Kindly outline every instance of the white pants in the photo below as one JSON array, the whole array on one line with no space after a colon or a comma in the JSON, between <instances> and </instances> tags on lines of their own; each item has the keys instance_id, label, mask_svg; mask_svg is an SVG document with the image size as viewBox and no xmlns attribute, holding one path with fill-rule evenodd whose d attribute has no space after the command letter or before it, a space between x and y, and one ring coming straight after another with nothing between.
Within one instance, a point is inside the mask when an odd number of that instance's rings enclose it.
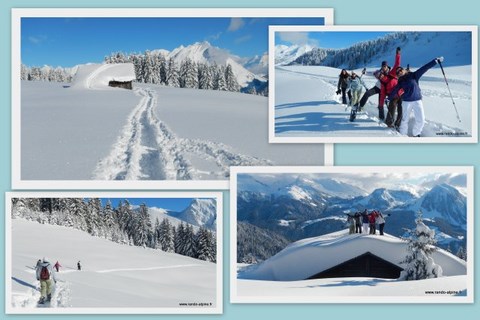
<instances>
[{"instance_id":1,"label":"white pants","mask_svg":"<svg viewBox=\"0 0 480 320\"><path fill-rule=\"evenodd\" d=\"M365 234L369 234L369 223L363 223L363 233Z\"/></svg>"},{"instance_id":2,"label":"white pants","mask_svg":"<svg viewBox=\"0 0 480 320\"><path fill-rule=\"evenodd\" d=\"M425 118L422 99L415 101L402 101L403 110L403 114L399 131L403 135L407 135L410 116L410 113L413 111L415 121L412 132L413 136L420 135L422 131L424 126Z\"/></svg>"}]
</instances>

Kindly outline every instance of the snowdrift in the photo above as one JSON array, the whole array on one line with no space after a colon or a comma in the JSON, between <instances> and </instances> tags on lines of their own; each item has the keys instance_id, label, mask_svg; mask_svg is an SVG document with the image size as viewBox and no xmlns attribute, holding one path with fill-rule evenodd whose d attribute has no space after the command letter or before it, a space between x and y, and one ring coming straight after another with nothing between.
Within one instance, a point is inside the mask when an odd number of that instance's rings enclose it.
<instances>
[{"instance_id":1,"label":"snowdrift","mask_svg":"<svg viewBox=\"0 0 480 320\"><path fill-rule=\"evenodd\" d=\"M122 63L120 64L87 64L78 66L78 69L74 77L71 88L84 89L104 89L108 87L110 81L124 82L136 80L134 66L132 63Z\"/></svg>"},{"instance_id":2,"label":"snowdrift","mask_svg":"<svg viewBox=\"0 0 480 320\"><path fill-rule=\"evenodd\" d=\"M401 262L407 254L407 243L398 238L388 235L383 236L360 234L349 235L347 229L337 232L322 236L304 239L293 243L277 254L257 266L253 266L239 273L239 278L277 281L293 281L304 280L320 272L368 252L402 268ZM439 248L433 255L434 262L442 267L444 276L466 275L466 262Z\"/></svg>"}]
</instances>

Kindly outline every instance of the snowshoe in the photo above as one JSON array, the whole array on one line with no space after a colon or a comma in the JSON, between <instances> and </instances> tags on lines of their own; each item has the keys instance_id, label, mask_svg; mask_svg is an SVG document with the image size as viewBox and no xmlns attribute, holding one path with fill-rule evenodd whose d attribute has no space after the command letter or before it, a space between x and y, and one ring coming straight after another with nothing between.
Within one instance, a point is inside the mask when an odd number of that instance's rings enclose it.
<instances>
[{"instance_id":1,"label":"snowshoe","mask_svg":"<svg viewBox=\"0 0 480 320\"><path fill-rule=\"evenodd\" d=\"M379 108L379 118L380 120L384 120L385 118L384 112L384 108L382 107L383 108Z\"/></svg>"},{"instance_id":2,"label":"snowshoe","mask_svg":"<svg viewBox=\"0 0 480 320\"><path fill-rule=\"evenodd\" d=\"M51 302L52 296L53 295L49 294L47 296L47 302Z\"/></svg>"},{"instance_id":3,"label":"snowshoe","mask_svg":"<svg viewBox=\"0 0 480 320\"><path fill-rule=\"evenodd\" d=\"M37 303L39 304L37 305L44 305L46 301L45 298L46 297L41 297Z\"/></svg>"},{"instance_id":4,"label":"snowshoe","mask_svg":"<svg viewBox=\"0 0 480 320\"><path fill-rule=\"evenodd\" d=\"M355 120L357 112L357 107L355 106L353 107L352 107L350 115L350 122L353 122Z\"/></svg>"}]
</instances>

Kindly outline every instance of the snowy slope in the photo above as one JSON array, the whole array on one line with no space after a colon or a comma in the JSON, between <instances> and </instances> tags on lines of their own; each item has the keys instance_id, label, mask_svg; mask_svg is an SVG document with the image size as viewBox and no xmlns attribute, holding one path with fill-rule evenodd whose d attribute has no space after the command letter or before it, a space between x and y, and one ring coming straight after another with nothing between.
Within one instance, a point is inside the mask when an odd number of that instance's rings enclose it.
<instances>
[{"instance_id":1,"label":"snowy slope","mask_svg":"<svg viewBox=\"0 0 480 320\"><path fill-rule=\"evenodd\" d=\"M58 280L56 290L53 296L52 307L79 310L83 308L179 308L179 302L207 302L213 304L207 308L213 308L217 305L216 296L216 264L161 251L117 244L106 240L90 236L80 231L58 226L44 225L29 221L14 219L12 223L11 278L11 290L8 294L7 307L11 307L17 312L27 309L35 308L39 295L37 288L39 284L35 279L34 268L36 261L44 256L49 257L54 263L58 260L63 267L57 275ZM80 260L82 264L82 271L76 271L76 263Z\"/></svg>"},{"instance_id":2,"label":"snowy slope","mask_svg":"<svg viewBox=\"0 0 480 320\"><path fill-rule=\"evenodd\" d=\"M22 81L21 142L21 178L27 180L219 180L228 178L230 165L318 165L323 163L323 148L311 145L273 145L268 143L267 134L268 117L267 98L231 92L172 88L152 85L134 84L134 91L115 88L99 90L64 88L62 84Z\"/></svg>"},{"instance_id":3,"label":"snowy slope","mask_svg":"<svg viewBox=\"0 0 480 320\"><path fill-rule=\"evenodd\" d=\"M371 97L365 107L364 112L360 112L354 122L349 121L350 109L341 104L341 97L335 94L337 86L340 69L326 67L308 66L290 66L288 67L277 67L275 73L275 95L274 99L275 137L313 137L334 138L337 142L350 141L367 141L361 138L382 138L374 141L392 142L402 137L398 132L387 127L383 122L378 119L378 95ZM428 138L444 138L467 137L472 135L472 91L471 66L445 68L445 73L449 74L449 84L462 122L459 122L440 69L435 67L427 72L420 80L420 85L422 89L426 123L421 136ZM369 89L375 85L376 79L372 76L366 75L363 79ZM409 136L414 122L410 121Z\"/></svg>"},{"instance_id":4,"label":"snowy slope","mask_svg":"<svg viewBox=\"0 0 480 320\"><path fill-rule=\"evenodd\" d=\"M239 278L276 281L288 281L303 280L320 272L365 253L370 252L375 255L398 266L403 267L400 263L406 256L406 242L392 236L387 235L383 236L359 234L348 235L348 230L341 231L318 237L304 239L293 243L277 254L256 267L252 267L239 274ZM434 261L442 267L444 276L466 275L466 262L439 248L433 255ZM302 261L301 265L297 261Z\"/></svg>"}]
</instances>

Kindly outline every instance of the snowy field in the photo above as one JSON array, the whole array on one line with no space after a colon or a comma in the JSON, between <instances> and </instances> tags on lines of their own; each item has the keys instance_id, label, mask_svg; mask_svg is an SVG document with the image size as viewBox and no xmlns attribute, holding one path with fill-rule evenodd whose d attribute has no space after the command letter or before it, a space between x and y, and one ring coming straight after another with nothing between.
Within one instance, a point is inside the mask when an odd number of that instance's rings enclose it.
<instances>
[{"instance_id":1,"label":"snowy field","mask_svg":"<svg viewBox=\"0 0 480 320\"><path fill-rule=\"evenodd\" d=\"M341 104L341 96L336 94L338 79L341 69L315 66L284 66L275 68L274 120L274 130L275 142L288 141L279 138L317 138L315 142L352 142L415 142L387 127L383 122L378 119L378 95L370 97L363 111L358 114L354 122L349 121L350 109ZM442 74L439 67L431 68L420 80L420 86L422 90L426 122L425 126L421 135L423 139L414 141L429 142L443 142L472 136L473 109L472 92L471 66L444 68L447 75L451 91L460 116L461 122L457 119L455 110ZM375 85L376 79L370 75L375 69L367 69L367 75L362 78L369 89ZM414 122L410 121L409 135ZM355 70L359 75L362 70ZM385 106L385 115L387 110Z\"/></svg>"},{"instance_id":2,"label":"snowy field","mask_svg":"<svg viewBox=\"0 0 480 320\"><path fill-rule=\"evenodd\" d=\"M35 280L35 265L37 260L45 256L49 258L53 264L58 260L63 267L57 275L57 283L51 303L51 308L62 308L57 312L88 312L102 313L103 309L111 313L151 312L162 313L180 312L189 313L214 313L221 304L217 290L217 265L212 263L162 251L118 244L92 236L77 230L58 226L46 225L24 220L14 219L11 226L12 238L11 259L7 259L7 278L9 282L7 288L7 310L15 313L38 312L52 312L52 309L36 309L36 303L40 297L39 282ZM82 271L76 271L76 263L80 260L82 264ZM188 307L184 304L198 304Z\"/></svg>"},{"instance_id":3,"label":"snowy field","mask_svg":"<svg viewBox=\"0 0 480 320\"><path fill-rule=\"evenodd\" d=\"M237 296L238 301L281 303L294 302L341 303L355 303L402 302L417 303L434 302L438 303L448 301L453 303L452 299L457 299L461 302L465 302L465 290L467 286L467 276L453 276L441 278L413 281L398 281L393 279L367 278L334 278L299 281L265 281L241 279L236 280Z\"/></svg>"},{"instance_id":4,"label":"snowy field","mask_svg":"<svg viewBox=\"0 0 480 320\"><path fill-rule=\"evenodd\" d=\"M239 93L171 88L159 86L134 84L134 90L95 86L94 77L68 88L64 84L42 82L22 81L20 136L21 180L226 180L229 175L229 167L233 165L322 165L324 161L323 146L282 144L273 145L268 143L268 115L267 98Z\"/></svg>"}]
</instances>

